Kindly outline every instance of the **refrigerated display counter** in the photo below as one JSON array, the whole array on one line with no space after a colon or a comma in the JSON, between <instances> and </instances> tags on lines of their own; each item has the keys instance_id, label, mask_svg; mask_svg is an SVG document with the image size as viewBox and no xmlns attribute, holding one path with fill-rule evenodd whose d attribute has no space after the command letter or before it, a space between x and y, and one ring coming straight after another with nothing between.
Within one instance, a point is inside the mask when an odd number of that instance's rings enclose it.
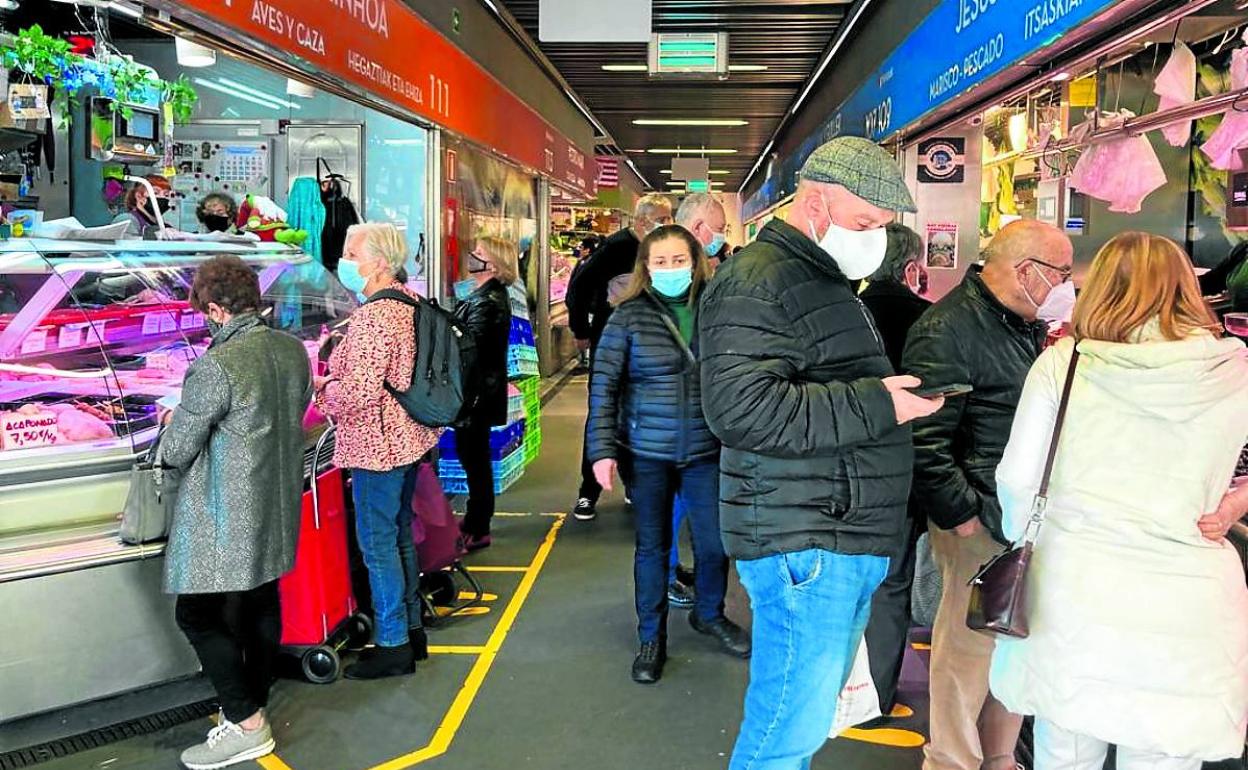
<instances>
[{"instance_id":1,"label":"refrigerated display counter","mask_svg":"<svg viewBox=\"0 0 1248 770\"><path fill-rule=\"evenodd\" d=\"M236 254L257 271L262 291L262 313L270 324L303 339L315 370L323 339L356 308L356 301L323 266L295 249L280 245L150 241L86 242L14 239L0 242L0 619L0 722L191 675L199 666L174 623L172 598L161 591L163 542L128 546L118 537L131 466L157 435L158 400L177 399L187 365L205 350L210 339L204 317L189 306L189 292L197 266L216 254ZM329 466L333 441L323 442L319 457L311 456L326 425L312 409L306 418L306 472Z\"/></svg>"}]
</instances>

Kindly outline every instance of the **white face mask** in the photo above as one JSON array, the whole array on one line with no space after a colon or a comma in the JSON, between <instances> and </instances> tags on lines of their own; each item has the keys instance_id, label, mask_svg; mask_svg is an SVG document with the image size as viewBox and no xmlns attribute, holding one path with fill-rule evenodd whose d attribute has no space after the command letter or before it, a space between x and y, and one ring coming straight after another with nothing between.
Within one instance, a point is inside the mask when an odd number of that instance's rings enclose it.
<instances>
[{"instance_id":1,"label":"white face mask","mask_svg":"<svg viewBox=\"0 0 1248 770\"><path fill-rule=\"evenodd\" d=\"M1071 320L1076 299L1075 286L1069 281L1052 288L1044 302L1040 305L1037 311L1037 318L1050 323L1064 324Z\"/></svg>"},{"instance_id":2,"label":"white face mask","mask_svg":"<svg viewBox=\"0 0 1248 770\"><path fill-rule=\"evenodd\" d=\"M848 279L857 280L865 278L876 272L884 261L887 249L887 232L883 227L869 230L851 230L840 226L831 221L830 208L824 199L825 208L829 211L829 227L822 239L816 239L813 224L811 228L811 238L817 240L820 247L831 256Z\"/></svg>"}]
</instances>

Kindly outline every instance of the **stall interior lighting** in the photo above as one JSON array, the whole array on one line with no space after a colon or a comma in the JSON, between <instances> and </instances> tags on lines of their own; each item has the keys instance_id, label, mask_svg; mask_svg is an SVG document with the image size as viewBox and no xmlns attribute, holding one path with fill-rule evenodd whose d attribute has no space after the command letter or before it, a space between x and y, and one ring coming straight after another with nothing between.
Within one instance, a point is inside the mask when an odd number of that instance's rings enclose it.
<instances>
[{"instance_id":1,"label":"stall interior lighting","mask_svg":"<svg viewBox=\"0 0 1248 770\"><path fill-rule=\"evenodd\" d=\"M697 118L677 119L652 119L642 118L632 120L633 125L644 126L712 126L735 127L748 125L748 121L741 119Z\"/></svg>"},{"instance_id":2,"label":"stall interior lighting","mask_svg":"<svg viewBox=\"0 0 1248 770\"><path fill-rule=\"evenodd\" d=\"M647 72L649 67L645 64L606 64L601 66L602 70L608 72ZM730 72L760 72L769 70L767 65L747 64L730 64L728 68Z\"/></svg>"},{"instance_id":3,"label":"stall interior lighting","mask_svg":"<svg viewBox=\"0 0 1248 770\"><path fill-rule=\"evenodd\" d=\"M729 155L736 154L739 150L727 148L649 148L645 152L649 154L664 155Z\"/></svg>"},{"instance_id":4,"label":"stall interior lighting","mask_svg":"<svg viewBox=\"0 0 1248 770\"><path fill-rule=\"evenodd\" d=\"M109 8L117 12L135 19L141 19L143 14L140 9L124 3L114 1L109 3Z\"/></svg>"},{"instance_id":5,"label":"stall interior lighting","mask_svg":"<svg viewBox=\"0 0 1248 770\"><path fill-rule=\"evenodd\" d=\"M1010 116L1008 123L1008 131L1011 147L1016 152L1022 152L1027 149L1028 139L1028 121L1026 113L1020 112Z\"/></svg>"},{"instance_id":6,"label":"stall interior lighting","mask_svg":"<svg viewBox=\"0 0 1248 770\"><path fill-rule=\"evenodd\" d=\"M213 66L216 62L216 54L214 50L208 47L180 37L175 37L176 60L180 66L190 68L201 68Z\"/></svg>"},{"instance_id":7,"label":"stall interior lighting","mask_svg":"<svg viewBox=\"0 0 1248 770\"><path fill-rule=\"evenodd\" d=\"M235 98L275 110L280 110L284 107L289 107L295 109L302 109L297 105L275 99L266 95L255 96L250 93L232 87L227 83L208 80L204 78L197 77L192 80L195 84Z\"/></svg>"}]
</instances>

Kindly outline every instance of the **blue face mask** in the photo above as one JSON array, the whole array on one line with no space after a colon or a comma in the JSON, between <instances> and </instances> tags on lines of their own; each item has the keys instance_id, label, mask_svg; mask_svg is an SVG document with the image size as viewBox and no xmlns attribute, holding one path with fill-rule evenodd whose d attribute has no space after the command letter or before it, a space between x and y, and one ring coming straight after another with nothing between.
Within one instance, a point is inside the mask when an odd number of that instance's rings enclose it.
<instances>
[{"instance_id":1,"label":"blue face mask","mask_svg":"<svg viewBox=\"0 0 1248 770\"><path fill-rule=\"evenodd\" d=\"M712 242L704 248L708 257L716 257L726 243L726 236L722 233L714 233Z\"/></svg>"},{"instance_id":2,"label":"blue face mask","mask_svg":"<svg viewBox=\"0 0 1248 770\"><path fill-rule=\"evenodd\" d=\"M692 282L692 267L683 267L651 271L651 279L653 288L662 295L673 298L683 296L689 289Z\"/></svg>"},{"instance_id":3,"label":"blue face mask","mask_svg":"<svg viewBox=\"0 0 1248 770\"><path fill-rule=\"evenodd\" d=\"M477 281L472 278L454 282L453 288L456 298L460 300L465 300L474 293L477 287Z\"/></svg>"},{"instance_id":4,"label":"blue face mask","mask_svg":"<svg viewBox=\"0 0 1248 770\"><path fill-rule=\"evenodd\" d=\"M366 298L363 292L368 280L360 273L358 264L354 260L343 259L339 262L337 270L339 279L345 288L353 292L362 303Z\"/></svg>"}]
</instances>

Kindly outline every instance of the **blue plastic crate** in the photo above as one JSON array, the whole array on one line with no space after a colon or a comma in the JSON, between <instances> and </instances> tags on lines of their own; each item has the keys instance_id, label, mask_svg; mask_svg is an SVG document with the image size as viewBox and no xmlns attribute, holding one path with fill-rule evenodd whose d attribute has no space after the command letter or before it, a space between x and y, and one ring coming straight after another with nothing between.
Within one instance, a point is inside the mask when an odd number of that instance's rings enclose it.
<instances>
[{"instance_id":1,"label":"blue plastic crate","mask_svg":"<svg viewBox=\"0 0 1248 770\"><path fill-rule=\"evenodd\" d=\"M509 343L514 346L536 346L535 337L532 324L528 319L512 317L511 322L511 326L509 336Z\"/></svg>"},{"instance_id":2,"label":"blue plastic crate","mask_svg":"<svg viewBox=\"0 0 1248 770\"><path fill-rule=\"evenodd\" d=\"M498 461L507 456L523 443L526 432L526 422L523 418L505 426L491 428L490 444L491 460ZM442 458L454 461L458 459L456 442L453 429L444 432L439 440L439 453Z\"/></svg>"},{"instance_id":3,"label":"blue plastic crate","mask_svg":"<svg viewBox=\"0 0 1248 770\"><path fill-rule=\"evenodd\" d=\"M523 474L526 465L523 447L512 453L502 461L494 463L494 485L496 494L501 494L514 485ZM449 494L467 494L467 479L458 463L442 460L439 464L439 477L445 492Z\"/></svg>"}]
</instances>

